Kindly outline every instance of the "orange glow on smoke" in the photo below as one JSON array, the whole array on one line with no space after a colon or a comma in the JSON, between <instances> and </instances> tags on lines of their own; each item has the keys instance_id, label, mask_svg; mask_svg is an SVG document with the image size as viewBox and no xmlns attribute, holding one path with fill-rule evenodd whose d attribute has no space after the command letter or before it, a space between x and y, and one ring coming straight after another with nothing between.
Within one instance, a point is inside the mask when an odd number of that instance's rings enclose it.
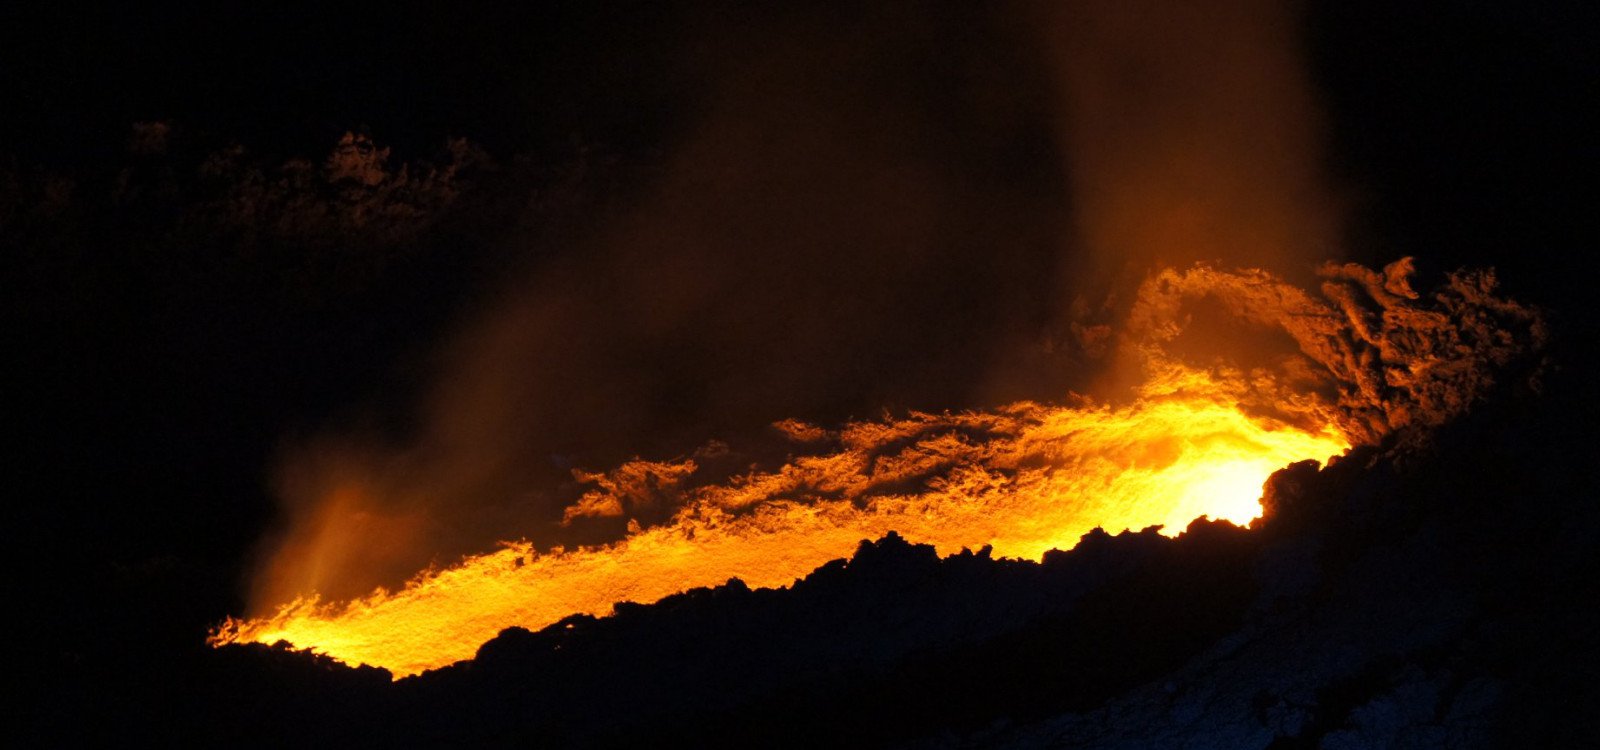
<instances>
[{"instance_id":1,"label":"orange glow on smoke","mask_svg":"<svg viewBox=\"0 0 1600 750\"><path fill-rule=\"evenodd\" d=\"M737 576L753 587L780 587L892 530L946 554L990 544L999 556L1039 559L1047 550L1069 548L1095 526L1117 531L1160 524L1173 534L1201 515L1245 524L1260 514L1261 486L1270 473L1296 460L1329 458L1350 446L1334 426L1310 430L1247 415L1237 406L1232 387L1199 371L1183 371L1130 406L1017 404L989 413L915 414L900 420L853 423L830 435L830 451L800 457L776 470L746 474L722 485L678 487L694 467L692 460L673 463L631 462L569 510L569 516L620 514L629 475L682 493L685 502L668 524L634 530L619 542L594 548L538 550L523 541L417 577L398 592L378 592L358 601L335 605L304 598L282 608L274 617L229 621L214 637L218 643L290 641L350 663L374 663L404 676L472 657L479 645L512 624L536 629L574 613L605 614L619 601L649 602L693 587L715 585Z\"/></svg>"},{"instance_id":2,"label":"orange glow on smoke","mask_svg":"<svg viewBox=\"0 0 1600 750\"><path fill-rule=\"evenodd\" d=\"M946 554L989 545L998 556L1037 559L1050 549L1067 549L1096 526L1113 532L1159 525L1174 534L1202 515L1243 524L1259 516L1262 485L1272 472L1298 460L1323 460L1392 435L1414 436L1467 410L1495 381L1493 369L1541 347L1547 335L1540 312L1497 296L1493 272L1456 272L1430 296L1411 289L1412 262L1404 258L1378 272L1355 265L1324 265L1316 295L1258 271L1225 272L1204 267L1156 272L1142 285L1120 336L1121 373L1138 383L1126 404L1075 398L1068 404L1018 403L991 411L931 414L849 423L836 431L790 419L773 425L789 439L793 455L781 466L718 479L697 464L716 455L715 445L685 460L629 462L605 474L576 474L593 488L564 511L567 524L595 517L628 518L628 535L609 544L567 549L514 542L440 570L425 571L401 588L338 604L304 595L266 618L228 620L212 634L212 644L285 641L352 663L373 664L405 676L472 657L482 643L513 624L536 630L573 614L606 614L617 601L645 602L737 577L753 587L780 587L892 530ZM402 545L410 527L404 517L363 516L358 526L330 525L305 547L286 547L273 564L313 574L354 534L379 534ZM1266 345L1272 336L1205 333L1191 304L1200 299L1256 330L1287 334L1293 353ZM360 492L346 487L325 498L324 508L364 507ZM1251 353L1259 365L1246 370L1223 364L1223 353ZM1196 350L1209 366L1187 363L1174 352Z\"/></svg>"}]
</instances>

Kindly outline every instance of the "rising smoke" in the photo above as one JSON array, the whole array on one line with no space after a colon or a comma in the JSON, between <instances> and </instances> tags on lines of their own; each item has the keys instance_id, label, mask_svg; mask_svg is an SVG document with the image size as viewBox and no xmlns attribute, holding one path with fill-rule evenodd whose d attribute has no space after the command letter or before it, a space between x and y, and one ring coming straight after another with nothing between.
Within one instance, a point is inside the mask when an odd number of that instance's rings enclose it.
<instances>
[{"instance_id":1,"label":"rising smoke","mask_svg":"<svg viewBox=\"0 0 1600 750\"><path fill-rule=\"evenodd\" d=\"M703 20L680 29L684 73L712 94L685 104L693 121L666 157L666 168L631 213L495 292L442 349L435 386L422 402L411 434L374 436L335 431L288 453L279 476L286 517L252 597L258 612L310 591L346 599L508 537L570 543L620 537L622 526L560 523L577 492L573 470L601 470L637 455L680 456L712 437L743 446L759 427L795 415L826 424L892 407L957 408L1022 397L1049 399L1089 385L1143 276L1159 267L1209 259L1296 274L1337 253L1333 205L1319 179L1318 118L1295 42L1295 12L1265 0L1189 3L1088 1L953 11L934 3L898 2L852 11L771 11Z\"/></svg>"},{"instance_id":2,"label":"rising smoke","mask_svg":"<svg viewBox=\"0 0 1600 750\"><path fill-rule=\"evenodd\" d=\"M1340 257L1336 201L1323 176L1321 119L1300 47L1298 3L1275 0L1231 0L1215 3L1184 3L1161 0L1088 0L1069 3L1040 3L1062 121L1064 171L1070 182L1079 252L1069 254L1062 268L1063 326L1073 342L1092 354L1104 349L1107 326L1120 320L1132 302L1130 291L1153 269L1204 263L1269 270L1295 282L1306 282L1320 263Z\"/></svg>"}]
</instances>

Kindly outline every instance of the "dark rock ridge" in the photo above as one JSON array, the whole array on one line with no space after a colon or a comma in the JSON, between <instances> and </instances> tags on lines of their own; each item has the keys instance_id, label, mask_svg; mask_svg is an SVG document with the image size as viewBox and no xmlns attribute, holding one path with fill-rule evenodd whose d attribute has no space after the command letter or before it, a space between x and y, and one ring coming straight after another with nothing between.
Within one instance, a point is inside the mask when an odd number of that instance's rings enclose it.
<instances>
[{"instance_id":1,"label":"dark rock ridge","mask_svg":"<svg viewBox=\"0 0 1600 750\"><path fill-rule=\"evenodd\" d=\"M1251 531L1201 520L1175 540L1155 533L1090 534L1072 551L1051 553L1040 563L992 559L986 550L939 559L930 548L889 535L818 569L786 590L751 590L739 581L677 595L652 605L620 604L609 618L573 617L537 632L511 627L481 648L475 660L390 684L378 670L354 670L308 655L268 647L223 648L206 674L234 692L209 727L209 739L487 746L1119 746L1298 747L1580 745L1596 736L1592 679L1598 637L1584 605L1595 593L1593 482L1561 458L1582 435L1589 407L1560 383L1537 402L1507 396L1439 434L1423 453L1363 449L1321 470L1307 462L1280 471L1268 485L1269 518Z\"/></svg>"},{"instance_id":2,"label":"dark rock ridge","mask_svg":"<svg viewBox=\"0 0 1600 750\"><path fill-rule=\"evenodd\" d=\"M116 695L111 706L57 705L53 737L175 736L211 744L586 747L659 746L1162 747L1583 746L1600 737L1592 676L1600 643L1588 605L1597 593L1594 535L1600 528L1592 475L1571 463L1596 415L1571 370L1536 398L1502 394L1419 449L1362 449L1324 469L1308 463L1287 467L1268 482L1268 518L1251 531L1200 520L1175 540L1155 532L1091 533L1072 551L1050 553L1041 563L992 559L986 549L945 558L895 535L862 544L852 558L828 563L784 590L751 590L738 580L648 604L619 604L608 618L572 617L537 632L512 627L482 646L475 660L393 683L382 669L358 669L284 647L228 647L173 666L180 676L163 694ZM73 723L83 709L109 721Z\"/></svg>"}]
</instances>

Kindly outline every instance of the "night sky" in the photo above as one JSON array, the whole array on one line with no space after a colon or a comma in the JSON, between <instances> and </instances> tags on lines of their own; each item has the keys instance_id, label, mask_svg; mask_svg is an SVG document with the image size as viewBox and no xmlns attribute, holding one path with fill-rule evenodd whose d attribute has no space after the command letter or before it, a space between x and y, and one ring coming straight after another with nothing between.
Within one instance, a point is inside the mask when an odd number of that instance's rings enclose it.
<instances>
[{"instance_id":1,"label":"night sky","mask_svg":"<svg viewBox=\"0 0 1600 750\"><path fill-rule=\"evenodd\" d=\"M794 179L752 182L752 215L794 217L735 228L750 255L706 257L713 289L755 289L684 323L698 333L664 339L632 334L624 317L575 334L617 336L616 348L571 348L573 360L623 372L542 417L570 436L537 446L543 461L535 480L749 434L786 415L828 422L900 408L958 408L1051 394L1060 364L1012 355L1052 327L1053 287L1074 217L1039 47L1029 45L1022 1L988 12L910 0L784 8L741 2L399 3L374 13L327 5L192 6L161 0L143 4L11 3L0 13L0 239L8 370L5 522L21 612L13 637L40 666L36 695L67 675L150 671L200 652L206 629L246 608L248 575L280 513L271 482L281 457L331 430L398 442L420 429L418 411L454 330L524 289L510 278L583 276L611 246L651 232L671 248L675 230L693 238L696 207L651 202L663 185L690 192L699 178L686 159L714 174L746 144L778 139L772 170ZM1596 222L1597 12L1590 3L1396 3L1314 2L1304 10L1309 67L1326 120L1327 170L1345 207L1344 257L1372 265L1415 254L1425 274L1492 264L1510 295L1552 309L1577 372L1591 365ZM271 222L272 198L239 198L250 169L277 180L295 157L319 165L347 131L391 150L390 165L461 165L449 208L354 230L321 213L290 229ZM903 185L935 185L897 205L837 205ZM830 223L855 211L882 223L876 236ZM156 151L139 146L137 122L169 126ZM831 197L835 178L885 185ZM940 239L910 249L926 223ZM230 173L215 156L242 146Z\"/></svg>"}]
</instances>

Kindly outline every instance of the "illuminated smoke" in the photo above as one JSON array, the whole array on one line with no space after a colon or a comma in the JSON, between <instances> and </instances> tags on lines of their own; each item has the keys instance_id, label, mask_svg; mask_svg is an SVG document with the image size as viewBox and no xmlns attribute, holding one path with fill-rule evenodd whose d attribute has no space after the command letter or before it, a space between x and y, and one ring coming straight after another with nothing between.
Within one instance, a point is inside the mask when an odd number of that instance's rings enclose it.
<instances>
[{"instance_id":1,"label":"illuminated smoke","mask_svg":"<svg viewBox=\"0 0 1600 750\"><path fill-rule=\"evenodd\" d=\"M402 435L333 431L289 449L277 474L284 524L266 543L250 606L259 616L306 595L347 601L512 537L571 547L618 541L630 527L666 524L696 496L673 491L685 471L585 474L638 455L683 456L710 437L749 448L754 427L800 416L822 425L873 414L883 408L974 409L1023 399L1057 404L1071 388L1095 392L1105 408L1171 373L1151 373L1143 342L1112 335L1128 314L1137 328L1153 313L1133 311L1134 290L1149 271L1206 259L1309 275L1313 259L1337 257L1331 204L1318 178L1318 119L1296 51L1294 13L1272 3L1242 0L1203 4L1086 2L1021 4L1001 12L933 10L913 2L837 14L780 9L707 22L683 39L685 71L710 93L685 102L687 124L658 178L629 212L496 290L441 349L434 383ZM1295 354L1297 341L1282 332L1255 345L1256 337L1190 336L1249 369ZM578 501L579 482L654 487ZM1383 431L1393 411L1376 406L1382 425L1337 425L1359 440ZM1298 425L1319 436L1328 423Z\"/></svg>"},{"instance_id":2,"label":"illuminated smoke","mask_svg":"<svg viewBox=\"0 0 1600 750\"><path fill-rule=\"evenodd\" d=\"M1035 128L1049 150L1048 128L1036 110L1048 96L1037 68L976 10L931 29L912 7L883 12L864 6L841 17L794 8L720 17L682 39L685 74L707 93L683 101L685 127L635 204L567 247L543 249L529 272L486 294L436 357L433 382L398 431L333 430L287 449L278 476L284 527L263 546L266 557L250 600L261 613L310 590L343 599L400 582L435 559L445 562L513 535L566 544L616 538L623 528L561 526L572 468L612 466L636 454L677 455L712 437L732 441L789 416L832 422L874 414L885 406L951 408L976 405L985 366L1049 308L1058 248L1049 235L1061 202L1055 159L1038 160L1017 146ZM1037 396L1060 396L1057 382Z\"/></svg>"},{"instance_id":3,"label":"illuminated smoke","mask_svg":"<svg viewBox=\"0 0 1600 750\"><path fill-rule=\"evenodd\" d=\"M1200 515L1247 523L1260 514L1261 485L1273 471L1297 460L1327 458L1401 430L1440 424L1486 394L1497 368L1539 344L1544 329L1537 313L1496 296L1491 275L1459 272L1427 299L1411 290L1409 260L1380 271L1329 265L1320 294L1309 294L1262 271L1227 273L1205 267L1155 274L1141 288L1125 344L1139 354L1144 380L1125 405L1111 406L1080 397L1067 406L1021 402L1001 409L852 422L835 431L790 419L777 425L798 454L780 466L718 476L700 466L727 453L724 445L671 461L634 460L605 473L577 474L591 489L565 510L567 524L602 518L627 518L627 537L610 544L564 549L517 542L413 579L403 588L344 603L299 599L267 618L228 621L213 637L215 643L289 641L353 663L372 663L406 675L470 658L480 644L507 626L542 627L571 614L604 614L619 600L646 601L737 577L756 587L784 586L826 561L848 555L858 542L894 531L946 553L988 545L999 555L1037 559L1098 526L1113 532L1161 524L1172 534ZM1192 305L1206 299L1218 300L1230 316L1289 334L1298 350L1270 368L1197 367L1167 350L1189 332ZM663 506L674 510L664 522L640 524Z\"/></svg>"},{"instance_id":4,"label":"illuminated smoke","mask_svg":"<svg viewBox=\"0 0 1600 750\"><path fill-rule=\"evenodd\" d=\"M1085 0L1036 4L1057 84L1059 117L1078 245L1063 268L1063 294L1075 304L1065 312L1078 346L1096 353L1095 325L1114 322L1132 298L1126 292L1152 269L1203 262L1268 269L1303 282L1322 261L1340 257L1337 203L1322 172L1322 118L1314 98L1300 44L1298 4L1279 0L1224 0L1199 4L1169 0Z\"/></svg>"}]
</instances>

